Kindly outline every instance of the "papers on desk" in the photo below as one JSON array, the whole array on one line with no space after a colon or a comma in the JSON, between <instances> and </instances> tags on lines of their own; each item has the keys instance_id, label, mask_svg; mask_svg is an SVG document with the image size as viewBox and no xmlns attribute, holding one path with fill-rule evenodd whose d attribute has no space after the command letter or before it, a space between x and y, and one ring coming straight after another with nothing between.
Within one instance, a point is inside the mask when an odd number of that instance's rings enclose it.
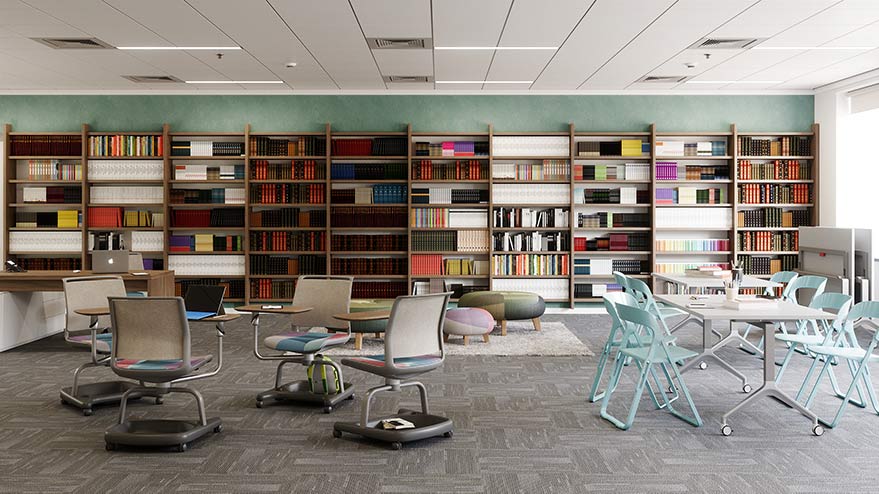
<instances>
[{"instance_id":1,"label":"papers on desk","mask_svg":"<svg viewBox=\"0 0 879 494\"><path fill-rule=\"evenodd\" d=\"M731 301L728 300L724 301L723 306L730 309L739 310L757 309L774 308L778 306L778 299L765 298L754 296L741 296Z\"/></svg>"},{"instance_id":2,"label":"papers on desk","mask_svg":"<svg viewBox=\"0 0 879 494\"><path fill-rule=\"evenodd\" d=\"M696 269L688 269L684 272L687 276L707 278L716 278L731 277L731 271L727 270L723 270L715 266L704 266Z\"/></svg>"}]
</instances>

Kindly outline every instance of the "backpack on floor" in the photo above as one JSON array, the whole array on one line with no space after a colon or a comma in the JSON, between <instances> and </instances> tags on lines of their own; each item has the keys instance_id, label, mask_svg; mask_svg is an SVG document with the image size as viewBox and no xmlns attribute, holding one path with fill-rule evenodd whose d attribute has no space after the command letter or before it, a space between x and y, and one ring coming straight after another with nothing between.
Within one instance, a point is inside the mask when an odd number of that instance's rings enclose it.
<instances>
[{"instance_id":1,"label":"backpack on floor","mask_svg":"<svg viewBox=\"0 0 879 494\"><path fill-rule=\"evenodd\" d=\"M329 365L320 365L316 363L312 363L307 368L307 379L310 391L313 393L326 395L338 393L341 388L341 383L337 369ZM315 357L315 361L332 362L327 356L319 355Z\"/></svg>"}]
</instances>

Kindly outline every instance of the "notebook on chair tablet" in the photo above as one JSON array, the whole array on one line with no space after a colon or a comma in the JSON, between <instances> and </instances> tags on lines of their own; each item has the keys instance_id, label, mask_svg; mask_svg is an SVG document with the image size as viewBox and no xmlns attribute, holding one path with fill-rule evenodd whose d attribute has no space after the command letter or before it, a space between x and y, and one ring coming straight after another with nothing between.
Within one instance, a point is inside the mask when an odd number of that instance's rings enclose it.
<instances>
[{"instance_id":1,"label":"notebook on chair tablet","mask_svg":"<svg viewBox=\"0 0 879 494\"><path fill-rule=\"evenodd\" d=\"M200 320L223 314L223 300L225 289L223 286L210 285L191 285L188 289L184 297L184 303L188 320Z\"/></svg>"}]
</instances>

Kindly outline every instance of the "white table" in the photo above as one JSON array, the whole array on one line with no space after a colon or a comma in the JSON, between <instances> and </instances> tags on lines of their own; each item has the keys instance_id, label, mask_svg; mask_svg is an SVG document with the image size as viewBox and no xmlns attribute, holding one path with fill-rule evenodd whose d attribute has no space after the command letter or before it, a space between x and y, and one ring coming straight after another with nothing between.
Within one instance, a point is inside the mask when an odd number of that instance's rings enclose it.
<instances>
[{"instance_id":1,"label":"white table","mask_svg":"<svg viewBox=\"0 0 879 494\"><path fill-rule=\"evenodd\" d=\"M698 289L702 291L709 288L715 288L720 289L724 288L722 277L694 276L678 273L653 273L654 279L664 281L676 285L678 289L678 293L686 293L691 289ZM781 286L781 284L747 275L743 277L741 288L773 288Z\"/></svg>"},{"instance_id":2,"label":"white table","mask_svg":"<svg viewBox=\"0 0 879 494\"><path fill-rule=\"evenodd\" d=\"M775 375L774 352L775 340L774 336L775 328L774 324L780 322L794 322L805 319L818 320L835 319L834 314L784 301L779 301L777 305L737 310L723 307L724 295L712 295L697 301L707 303L707 307L687 307L693 300L690 295L656 295L657 300L678 308L703 321L703 352L710 349L706 348L711 326L714 321L728 322L733 321L742 321L756 323L764 323L766 327L764 369L763 386L722 416L722 434L728 436L733 432L727 421L729 416L761 397L773 397L795 409L810 419L813 425L812 431L816 435L823 435L823 428L819 425L816 415L798 403L786 393L779 389L775 383ZM690 362L696 362L698 357Z\"/></svg>"}]
</instances>

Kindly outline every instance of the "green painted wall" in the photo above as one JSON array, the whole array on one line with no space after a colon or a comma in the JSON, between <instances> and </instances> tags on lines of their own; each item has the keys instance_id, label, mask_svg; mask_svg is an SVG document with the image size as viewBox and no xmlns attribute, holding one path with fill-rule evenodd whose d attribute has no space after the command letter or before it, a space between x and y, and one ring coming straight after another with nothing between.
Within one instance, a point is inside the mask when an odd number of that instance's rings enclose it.
<instances>
[{"instance_id":1,"label":"green painted wall","mask_svg":"<svg viewBox=\"0 0 879 494\"><path fill-rule=\"evenodd\" d=\"M566 130L570 121L581 131L643 131L651 123L656 123L659 130L678 131L725 131L734 122L741 131L807 131L814 118L814 98L807 95L773 96L634 96L458 95L319 96L315 95L249 96L0 96L0 122L12 123L16 131L76 131L86 122L96 131L135 131L158 130L162 123L169 123L174 131L241 131L245 123L251 123L254 131L299 131L322 130L325 123L330 121L338 131L384 131L401 130L411 122L415 131L484 131L490 122L497 131L539 131Z\"/></svg>"}]
</instances>

